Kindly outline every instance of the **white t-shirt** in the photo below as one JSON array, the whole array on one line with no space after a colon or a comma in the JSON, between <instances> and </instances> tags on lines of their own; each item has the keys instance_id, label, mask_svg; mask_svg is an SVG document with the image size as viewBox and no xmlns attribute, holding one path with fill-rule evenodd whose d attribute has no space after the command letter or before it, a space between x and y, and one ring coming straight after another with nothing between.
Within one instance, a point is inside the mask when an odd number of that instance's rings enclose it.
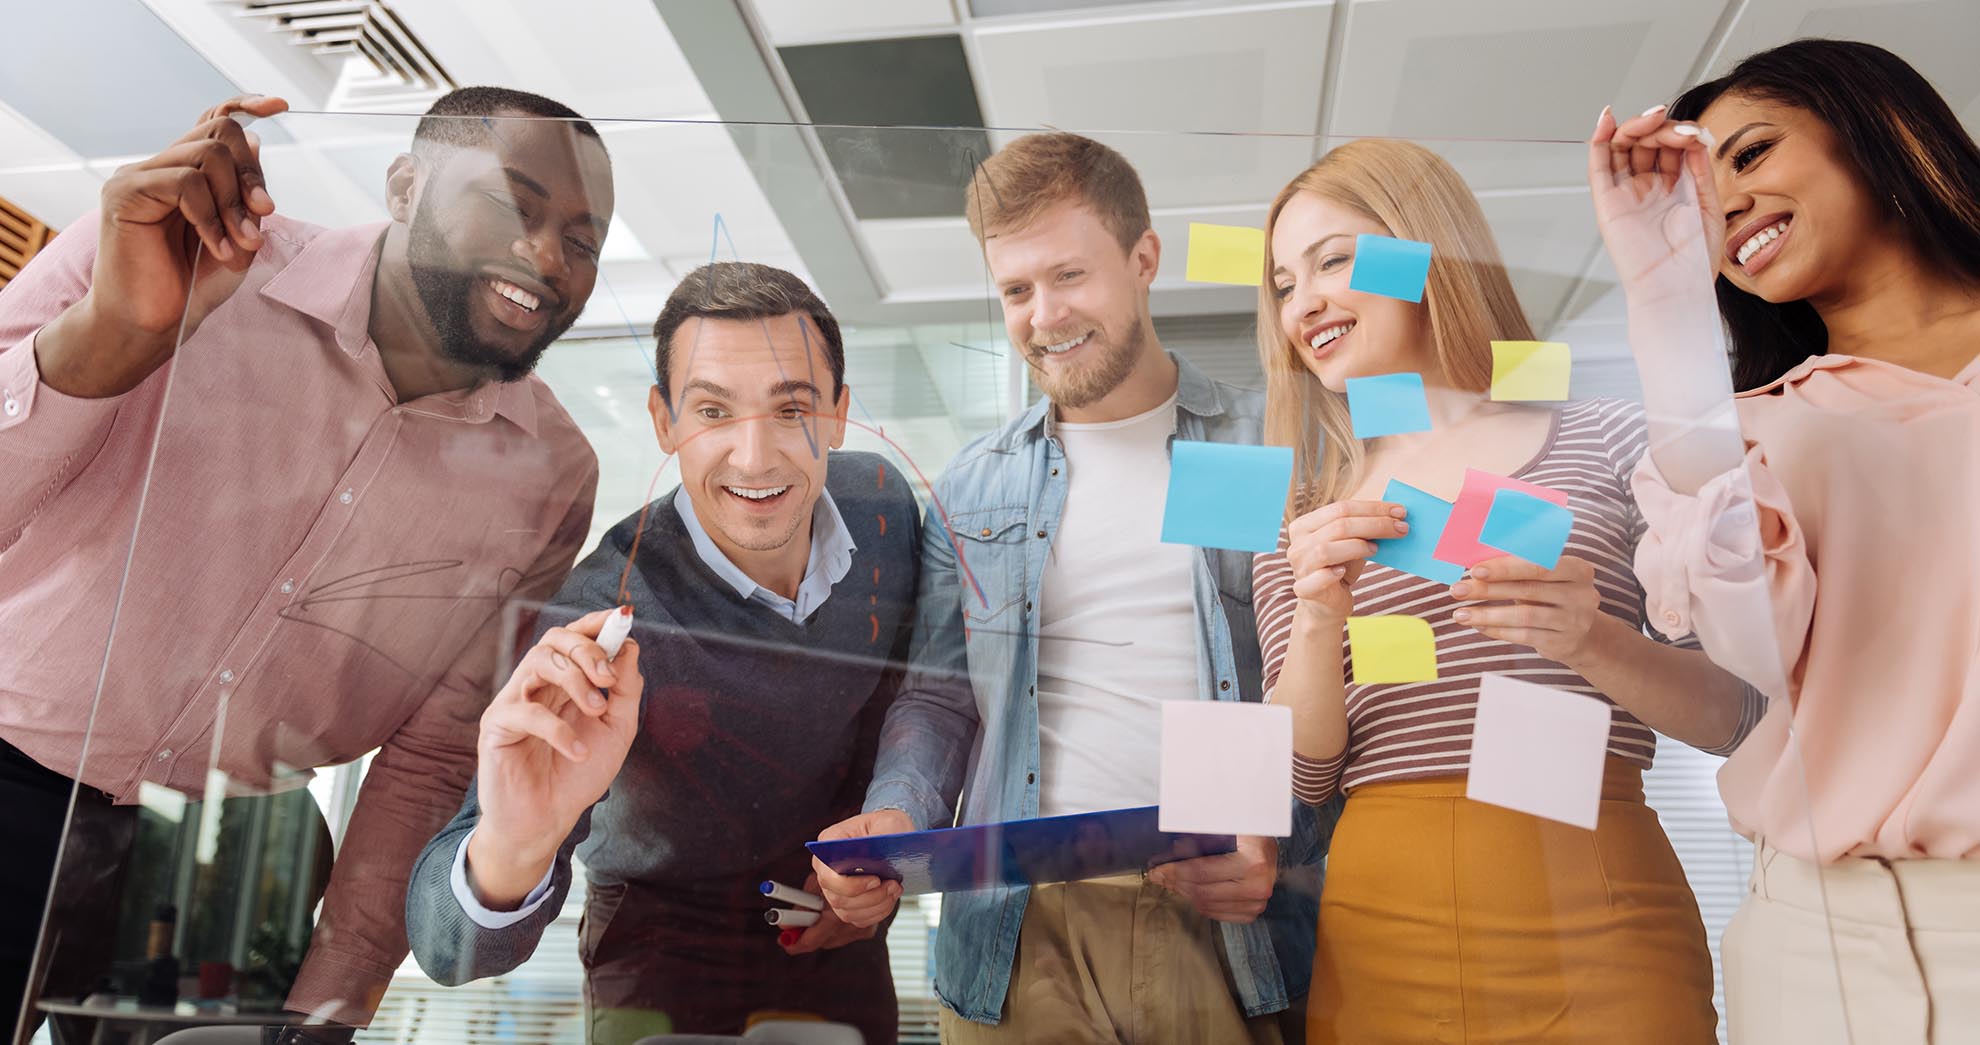
<instances>
[{"instance_id":1,"label":"white t-shirt","mask_svg":"<svg viewBox=\"0 0 1980 1045\"><path fill-rule=\"evenodd\" d=\"M1068 490L1060 525L1041 579L1037 695L1040 729L1040 815L1048 816L1153 804L1158 801L1161 701L1198 699L1197 642L1192 573L1194 547L1160 542L1170 467L1167 442L1175 429L1176 399L1122 422L1056 425L1066 459Z\"/></svg>"}]
</instances>

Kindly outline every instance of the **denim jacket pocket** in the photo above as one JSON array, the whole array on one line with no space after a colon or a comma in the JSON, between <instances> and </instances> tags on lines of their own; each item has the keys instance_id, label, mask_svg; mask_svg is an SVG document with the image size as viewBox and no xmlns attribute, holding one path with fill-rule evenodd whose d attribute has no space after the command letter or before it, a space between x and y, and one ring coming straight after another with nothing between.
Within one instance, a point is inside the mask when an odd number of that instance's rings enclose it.
<instances>
[{"instance_id":1,"label":"denim jacket pocket","mask_svg":"<svg viewBox=\"0 0 1980 1045\"><path fill-rule=\"evenodd\" d=\"M950 517L962 566L958 571L964 588L961 600L965 618L972 623L986 623L1000 620L1024 598L1027 510L1021 505L956 512Z\"/></svg>"}]
</instances>

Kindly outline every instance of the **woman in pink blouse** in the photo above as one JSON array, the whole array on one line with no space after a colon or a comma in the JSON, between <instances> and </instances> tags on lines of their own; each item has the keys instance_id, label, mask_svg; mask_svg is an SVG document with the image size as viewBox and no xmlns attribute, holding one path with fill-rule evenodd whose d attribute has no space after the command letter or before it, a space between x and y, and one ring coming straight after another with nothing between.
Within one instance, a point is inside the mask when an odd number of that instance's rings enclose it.
<instances>
[{"instance_id":1,"label":"woman in pink blouse","mask_svg":"<svg viewBox=\"0 0 1980 1045\"><path fill-rule=\"evenodd\" d=\"M1980 150L1933 88L1896 55L1862 43L1806 39L1746 58L1728 75L1619 126L1605 109L1590 144L1590 178L1603 235L1629 301L1629 340L1642 374L1652 442L1632 481L1649 529L1635 560L1654 624L1671 636L1695 632L1708 654L1774 697L1760 726L1722 769L1720 786L1734 825L1757 844L1750 891L1722 944L1733 1042L1980 1041L1980 429ZM1731 384L1696 379L1726 357L1710 290L1712 274L1733 353Z\"/></svg>"},{"instance_id":2,"label":"woman in pink blouse","mask_svg":"<svg viewBox=\"0 0 1980 1045\"><path fill-rule=\"evenodd\" d=\"M1491 340L1533 338L1477 201L1450 164L1420 145L1372 138L1336 148L1282 189L1267 216L1267 272L1257 322L1267 380L1267 442L1295 446L1297 496L1278 551L1257 557L1254 589L1268 699L1293 709L1296 794L1314 804L1349 795L1330 848L1308 1011L1308 1042L1713 1043L1712 965L1697 904L1641 784L1657 747L1654 729L1705 748L1730 749L1759 716L1759 698L1699 652L1647 638L1631 560L1644 528L1628 484L1646 442L1643 414L1633 403L1604 398L1562 404L1493 401ZM1610 718L1597 824L1593 831L1465 799L1480 681L1494 674L1603 701ZM1446 502L1456 498L1470 467L1562 493L1574 516L1564 554L1552 569L1496 553L1470 568L1422 566L1424 576L1368 561L1377 544L1437 524L1432 506L1393 504L1386 489L1393 478ZM1409 615L1429 625L1439 670L1432 681L1388 683L1359 680L1343 634L1348 616ZM1343 389L1351 378L1401 372L1421 374L1432 429L1363 439L1352 430ZM1431 269L1420 304L1354 289L1350 280L1361 234L1432 243Z\"/></svg>"}]
</instances>

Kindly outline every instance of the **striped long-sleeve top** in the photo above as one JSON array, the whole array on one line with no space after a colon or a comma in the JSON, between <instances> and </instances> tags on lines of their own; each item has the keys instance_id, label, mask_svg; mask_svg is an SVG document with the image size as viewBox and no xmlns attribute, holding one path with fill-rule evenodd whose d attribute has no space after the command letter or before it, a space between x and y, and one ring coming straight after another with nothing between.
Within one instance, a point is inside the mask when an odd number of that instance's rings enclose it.
<instances>
[{"instance_id":1,"label":"striped long-sleeve top","mask_svg":"<svg viewBox=\"0 0 1980 1045\"><path fill-rule=\"evenodd\" d=\"M1420 683L1347 685L1345 696L1350 737L1340 756L1318 761L1295 755L1295 793L1314 805L1366 783L1464 774L1467 769L1480 677L1491 673L1607 699L1580 675L1526 647L1491 639L1452 618L1460 603L1450 598L1448 586L1369 562L1354 587L1357 616L1400 614L1426 619L1434 632L1439 679ZM1597 399L1571 403L1558 411L1544 447L1514 478L1567 493L1575 519L1564 553L1591 562L1603 611L1642 629L1646 597L1632 569L1633 553L1646 528L1630 493L1629 478L1646 447L1646 428L1640 406L1624 400ZM1272 700L1289 642L1296 599L1283 526L1277 551L1258 555L1254 565L1254 587L1268 701ZM1655 733L1627 710L1613 706L1608 753L1648 769L1656 747ZM1727 753L1749 732L1764 710L1764 697L1748 688L1737 730L1715 753ZM1696 648L1689 636L1675 644Z\"/></svg>"}]
</instances>

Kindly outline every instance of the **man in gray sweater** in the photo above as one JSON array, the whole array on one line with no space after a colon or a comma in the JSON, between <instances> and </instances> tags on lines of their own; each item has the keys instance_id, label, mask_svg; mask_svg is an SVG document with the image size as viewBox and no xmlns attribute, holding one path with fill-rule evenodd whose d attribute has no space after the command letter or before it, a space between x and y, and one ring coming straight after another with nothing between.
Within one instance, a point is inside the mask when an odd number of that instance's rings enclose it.
<instances>
[{"instance_id":1,"label":"man in gray sweater","mask_svg":"<svg viewBox=\"0 0 1980 1045\"><path fill-rule=\"evenodd\" d=\"M754 1012L804 1012L856 1025L870 1043L894 1041L898 1014L883 938L826 914L790 943L764 921L758 883L770 879L815 890L803 842L858 809L869 778L878 729L902 675L918 573L918 509L905 478L876 455L838 452L847 426L843 343L832 315L798 278L769 266L719 262L694 271L671 296L655 325L660 379L648 401L661 447L680 462L682 486L610 530L540 615L538 639L480 721L477 779L457 817L430 842L415 866L406 903L411 948L425 972L448 985L505 973L528 958L570 890L574 853L589 873L580 955L586 969L587 1040L615 1044L657 1032L740 1033ZM613 606L634 607L633 639L610 661L596 640Z\"/></svg>"}]
</instances>

